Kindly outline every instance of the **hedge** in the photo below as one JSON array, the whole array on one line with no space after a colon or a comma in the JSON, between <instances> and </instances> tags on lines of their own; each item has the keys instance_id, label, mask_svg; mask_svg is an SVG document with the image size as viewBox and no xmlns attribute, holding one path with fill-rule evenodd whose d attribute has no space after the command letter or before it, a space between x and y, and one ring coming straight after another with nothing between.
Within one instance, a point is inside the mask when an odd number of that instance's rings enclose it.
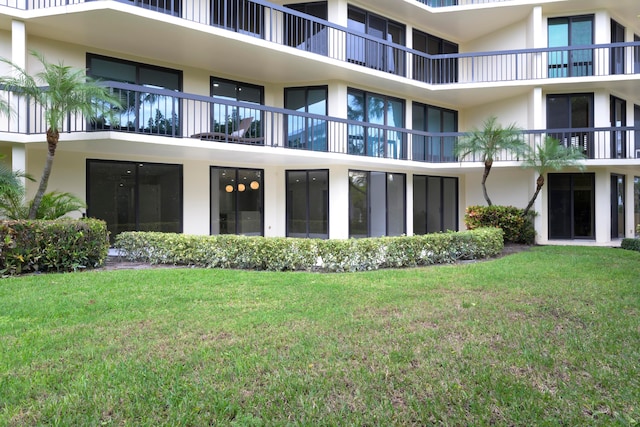
<instances>
[{"instance_id":1,"label":"hedge","mask_svg":"<svg viewBox=\"0 0 640 427\"><path fill-rule=\"evenodd\" d=\"M334 272L374 270L381 268L396 268L448 263L464 260L489 258L500 254L504 246L502 230L495 228L484 228L471 231L441 233L417 236L388 237L340 240L305 239L301 238L272 238L229 235L204 236L151 232L123 232L116 237L114 246L125 260L161 264L182 265L212 268L229 268L278 271L319 271Z\"/></svg>"},{"instance_id":2,"label":"hedge","mask_svg":"<svg viewBox=\"0 0 640 427\"><path fill-rule=\"evenodd\" d=\"M504 242L533 244L535 239L535 231L532 220L532 215L524 216L524 210L511 206L491 205L493 206L470 206L466 209L465 218L465 224L467 229L471 230L484 227L496 227L501 228L504 232Z\"/></svg>"},{"instance_id":3,"label":"hedge","mask_svg":"<svg viewBox=\"0 0 640 427\"><path fill-rule=\"evenodd\" d=\"M636 251L640 251L640 238L623 238L621 242L621 248L624 249Z\"/></svg>"},{"instance_id":4,"label":"hedge","mask_svg":"<svg viewBox=\"0 0 640 427\"><path fill-rule=\"evenodd\" d=\"M4 275L14 275L32 272L67 271L75 271L79 269L97 267L103 265L107 257L109 246L107 226L104 221L93 219L62 219L53 221L37 220L6 220L0 221L0 272Z\"/></svg>"}]
</instances>

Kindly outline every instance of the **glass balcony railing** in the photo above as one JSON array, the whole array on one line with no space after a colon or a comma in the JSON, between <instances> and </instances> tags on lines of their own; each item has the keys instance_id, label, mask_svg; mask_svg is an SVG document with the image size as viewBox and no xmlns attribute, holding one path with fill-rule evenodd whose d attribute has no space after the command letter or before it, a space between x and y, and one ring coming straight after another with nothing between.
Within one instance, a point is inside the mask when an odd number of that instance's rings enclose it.
<instances>
[{"instance_id":1,"label":"glass balcony railing","mask_svg":"<svg viewBox=\"0 0 640 427\"><path fill-rule=\"evenodd\" d=\"M203 24L215 26L307 52L433 85L481 83L498 83L512 81L534 81L540 79L640 74L640 42L500 51L430 55L362 33L280 6L261 0L212 0L204 3L200 0L91 0L96 1L116 1ZM0 0L0 4L25 9L38 9L82 3L86 0ZM475 4L489 2L489 0L459 0L459 4L466 3ZM444 6L452 0L423 0Z\"/></svg>"},{"instance_id":2,"label":"glass balcony railing","mask_svg":"<svg viewBox=\"0 0 640 427\"><path fill-rule=\"evenodd\" d=\"M108 104L100 104L98 118L90 122L81 116L69 116L63 127L63 132L121 132L169 138L193 138L209 143L243 144L259 147L275 147L391 159L434 163L479 162L479 157L469 156L459 159L453 153L458 139L466 135L462 132L438 133L394 127L227 100L220 100L205 96L115 82L104 82L121 100L122 108L116 108ZM557 139L560 144L579 148L588 159L640 159L640 128L628 127L584 128L530 130L521 132L523 140L532 147L540 143L547 135ZM0 133L46 134L46 125L43 108L14 92L0 91L0 95L13 107L13 115L0 117ZM507 152L498 154L495 161L520 161L513 154Z\"/></svg>"}]
</instances>

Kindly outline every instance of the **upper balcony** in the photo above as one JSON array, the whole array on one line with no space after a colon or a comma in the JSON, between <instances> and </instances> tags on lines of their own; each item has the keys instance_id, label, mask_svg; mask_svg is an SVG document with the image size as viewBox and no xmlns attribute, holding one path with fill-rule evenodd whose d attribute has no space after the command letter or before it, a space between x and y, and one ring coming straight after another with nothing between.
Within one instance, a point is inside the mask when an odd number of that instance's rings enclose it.
<instances>
[{"instance_id":1,"label":"upper balcony","mask_svg":"<svg viewBox=\"0 0 640 427\"><path fill-rule=\"evenodd\" d=\"M612 82L630 79L622 76L640 75L640 42L635 42L579 46L431 55L280 6L261 0L213 0L204 2L200 0L117 0L117 4L133 6L158 13L157 17L170 16L174 19L185 20L231 32L245 38L233 46L245 46L253 40L260 40L257 47L273 45L272 59L266 58L260 77L286 73L286 66L272 67L276 62L296 64L306 61L317 64L316 74L306 74L315 66L307 65L303 73L310 80L340 78L345 75L340 63L373 73L369 83L375 85L375 79L385 79L398 87L411 81L435 90L443 85L452 88L481 88L508 85L529 85L545 83L572 82ZM98 18L93 15L96 20L96 30L89 35L73 34L82 27L60 17L46 21L41 30L48 35L76 40L95 40L88 43L102 43L101 48L117 51L119 41L104 40ZM114 0L97 0L89 2L82 0L0 0L0 4L27 10L64 7L67 12L77 4L114 4ZM148 57L149 44L142 25L137 26L141 41L131 40L125 44L128 50ZM183 63L179 49L166 48L166 60ZM243 63L252 53L239 52L238 48L233 62ZM60 20L61 31L51 31L56 19ZM470 4L484 3L490 0L459 0ZM225 64L231 74L236 74L237 65ZM185 38L180 44L193 45L193 38ZM443 4L454 0L424 0ZM229 53L216 46L222 58ZM82 23L85 27L94 25L87 15L87 23ZM282 81L292 81L289 75L283 74ZM291 56L291 49L305 54ZM197 63L202 69L211 69L209 65ZM217 57L216 50L206 55L197 55ZM269 68L276 68L271 74L267 74ZM389 74L400 79L388 79ZM120 40L114 35L113 40Z\"/></svg>"},{"instance_id":2,"label":"upper balcony","mask_svg":"<svg viewBox=\"0 0 640 427\"><path fill-rule=\"evenodd\" d=\"M482 159L472 156L457 158L453 153L458 139L466 135L461 132L435 133L276 108L124 83L104 82L120 98L123 107L117 109L108 104L101 105L98 119L89 123L83 116L70 116L63 126L63 132L71 133L86 132L112 132L154 136L162 139L170 145L181 145L184 140L199 142L201 147L248 145L260 150L285 149L359 156L373 158L445 164L477 162ZM531 148L548 136L555 137L562 145L578 147L588 159L622 161L627 160L626 164L637 164L636 159L640 159L640 129L630 127L584 128L533 130L522 131L522 138ZM16 93L6 91L0 95L11 104L15 113L0 120L0 133L13 134L43 134L47 131L43 108ZM513 154L505 152L496 157L496 161L520 161ZM174 143L164 138L177 138ZM6 134L4 140L12 140Z\"/></svg>"}]
</instances>

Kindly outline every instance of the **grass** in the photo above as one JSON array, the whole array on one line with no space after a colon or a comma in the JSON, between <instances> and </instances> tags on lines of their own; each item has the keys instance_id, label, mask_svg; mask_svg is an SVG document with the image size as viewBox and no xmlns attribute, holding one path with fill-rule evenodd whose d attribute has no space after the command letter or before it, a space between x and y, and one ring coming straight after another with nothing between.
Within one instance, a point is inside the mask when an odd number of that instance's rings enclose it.
<instances>
[{"instance_id":1,"label":"grass","mask_svg":"<svg viewBox=\"0 0 640 427\"><path fill-rule=\"evenodd\" d=\"M542 247L496 260L451 266L345 274L275 273L188 269L160 269L37 275L0 281L0 425L335 425L637 425L640 421L640 253L609 248Z\"/></svg>"}]
</instances>

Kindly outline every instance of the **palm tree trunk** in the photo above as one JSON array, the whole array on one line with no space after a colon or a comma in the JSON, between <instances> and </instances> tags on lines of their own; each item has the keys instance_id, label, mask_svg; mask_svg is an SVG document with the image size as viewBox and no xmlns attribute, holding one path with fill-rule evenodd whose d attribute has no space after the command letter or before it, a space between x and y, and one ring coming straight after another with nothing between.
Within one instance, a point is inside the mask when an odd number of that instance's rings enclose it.
<instances>
[{"instance_id":1,"label":"palm tree trunk","mask_svg":"<svg viewBox=\"0 0 640 427\"><path fill-rule=\"evenodd\" d=\"M523 212L523 216L526 216L533 205L540 191L544 184L544 178L541 174L537 179L537 183L536 190L533 195Z\"/></svg>"},{"instance_id":2,"label":"palm tree trunk","mask_svg":"<svg viewBox=\"0 0 640 427\"><path fill-rule=\"evenodd\" d=\"M492 203L488 195L486 187L486 181L490 172L492 165L493 161L491 160L486 160L485 163L485 167L481 183L485 200L487 201L488 206L492 206Z\"/></svg>"},{"instance_id":3,"label":"palm tree trunk","mask_svg":"<svg viewBox=\"0 0 640 427\"><path fill-rule=\"evenodd\" d=\"M55 153L59 139L59 133L48 128L47 133L47 137L48 151L42 176L38 188L34 197L33 202L29 211L28 219L36 219L38 209L39 209L43 196L46 191L48 185L48 181L51 173Z\"/></svg>"}]
</instances>

